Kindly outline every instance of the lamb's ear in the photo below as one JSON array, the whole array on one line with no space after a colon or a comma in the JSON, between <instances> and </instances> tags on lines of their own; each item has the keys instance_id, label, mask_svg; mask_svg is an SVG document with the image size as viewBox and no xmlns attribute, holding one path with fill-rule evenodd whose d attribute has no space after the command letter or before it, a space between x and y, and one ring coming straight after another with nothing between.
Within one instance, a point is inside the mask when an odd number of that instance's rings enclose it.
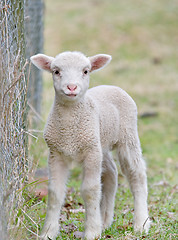
<instances>
[{"instance_id":1,"label":"lamb's ear","mask_svg":"<svg viewBox=\"0 0 178 240\"><path fill-rule=\"evenodd\" d=\"M89 57L89 59L91 63L91 72L94 71L98 70L104 67L108 64L109 64L112 58L110 55L103 54L99 54L91 57Z\"/></svg>"},{"instance_id":2,"label":"lamb's ear","mask_svg":"<svg viewBox=\"0 0 178 240\"><path fill-rule=\"evenodd\" d=\"M32 56L30 59L33 64L40 69L47 70L45 71L51 72L51 63L54 59L55 58L42 54L39 54Z\"/></svg>"}]
</instances>

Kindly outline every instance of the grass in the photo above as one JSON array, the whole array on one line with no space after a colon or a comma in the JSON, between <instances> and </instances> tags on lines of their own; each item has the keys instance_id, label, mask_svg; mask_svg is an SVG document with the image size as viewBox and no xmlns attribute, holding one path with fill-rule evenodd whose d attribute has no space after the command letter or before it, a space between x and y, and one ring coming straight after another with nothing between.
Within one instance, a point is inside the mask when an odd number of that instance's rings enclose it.
<instances>
[{"instance_id":1,"label":"grass","mask_svg":"<svg viewBox=\"0 0 178 240\"><path fill-rule=\"evenodd\" d=\"M115 215L113 225L103 233L101 239L178 239L177 224L177 196L178 144L178 129L177 125L178 113L178 50L177 46L178 36L178 1L155 0L145 1L140 0L110 1L105 0L101 1L97 0L84 1L80 0L59 1L55 0L46 0L45 31L45 53L52 56L62 51L71 50L81 51L88 55L103 53L111 54L113 59L109 66L100 72L91 75L91 87L101 84L109 84L119 86L128 92L137 103L139 116L146 112L157 112L156 117L138 118L139 133L145 160L147 164L149 196L148 200L150 216L152 220L152 226L148 235L138 235L133 232L133 199L124 178L119 173L119 186L116 198ZM84 231L84 215L82 211L71 213L69 209L83 209L83 201L79 193L80 187L80 169L75 167L72 171L70 180L68 184L69 192L66 200L66 204L62 212L62 229L59 239L75 239L75 231ZM46 210L46 199L39 201L28 194L27 201L25 206L24 223L27 228L36 233L40 230L43 224ZM38 164L40 168L46 166L48 152L41 133L39 133L37 142L33 139L30 148L30 154ZM44 73L43 107L42 116L45 123L54 96L51 75ZM23 227L25 235L20 239L38 239L32 234ZM41 131L44 127L44 122L38 126Z\"/></svg>"}]
</instances>

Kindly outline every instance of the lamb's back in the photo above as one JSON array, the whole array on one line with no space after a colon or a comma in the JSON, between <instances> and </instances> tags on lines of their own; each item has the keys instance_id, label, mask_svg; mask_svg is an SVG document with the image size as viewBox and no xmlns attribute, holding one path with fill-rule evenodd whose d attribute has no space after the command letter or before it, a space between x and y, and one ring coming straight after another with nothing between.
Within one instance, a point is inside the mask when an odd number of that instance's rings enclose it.
<instances>
[{"instance_id":1,"label":"lamb's back","mask_svg":"<svg viewBox=\"0 0 178 240\"><path fill-rule=\"evenodd\" d=\"M91 99L96 99L96 101L100 104L104 103L105 104L111 104L115 105L118 109L120 109L125 106L129 106L133 108L135 106L136 106L134 101L133 100L124 90L119 87L107 85L102 85L100 86L94 87L92 88L87 91L87 95L91 96L93 98Z\"/></svg>"},{"instance_id":2,"label":"lamb's back","mask_svg":"<svg viewBox=\"0 0 178 240\"><path fill-rule=\"evenodd\" d=\"M137 129L137 108L135 103L131 97L122 89L115 86L111 86L103 85L96 87L92 88L87 91L87 95L91 97L96 104L100 117L100 138L103 146L112 148L119 140L124 131L128 131L124 129L132 129L130 128Z\"/></svg>"}]
</instances>

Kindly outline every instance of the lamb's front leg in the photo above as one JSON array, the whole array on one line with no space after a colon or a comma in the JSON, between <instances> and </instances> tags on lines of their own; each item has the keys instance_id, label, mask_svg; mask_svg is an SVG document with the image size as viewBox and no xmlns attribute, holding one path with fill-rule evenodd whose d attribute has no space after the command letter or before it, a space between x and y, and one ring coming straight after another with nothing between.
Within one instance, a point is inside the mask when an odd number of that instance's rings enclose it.
<instances>
[{"instance_id":1,"label":"lamb's front leg","mask_svg":"<svg viewBox=\"0 0 178 240\"><path fill-rule=\"evenodd\" d=\"M66 164L58 153L51 152L49 156L48 162L49 168L49 176L48 197L48 201L47 212L44 226L41 235L41 239L45 240L50 239L55 239L58 233L59 229L59 218L61 207L63 203L65 196L66 183L68 174L68 168L67 164Z\"/></svg>"},{"instance_id":2,"label":"lamb's front leg","mask_svg":"<svg viewBox=\"0 0 178 240\"><path fill-rule=\"evenodd\" d=\"M92 240L101 235L102 227L101 215L100 211L101 189L101 175L102 159L102 155L101 151L97 150L98 151L93 151L87 154L87 156L85 159L83 166L83 176L82 191L82 195L84 200L86 213L85 232L85 238L88 240Z\"/></svg>"}]
</instances>

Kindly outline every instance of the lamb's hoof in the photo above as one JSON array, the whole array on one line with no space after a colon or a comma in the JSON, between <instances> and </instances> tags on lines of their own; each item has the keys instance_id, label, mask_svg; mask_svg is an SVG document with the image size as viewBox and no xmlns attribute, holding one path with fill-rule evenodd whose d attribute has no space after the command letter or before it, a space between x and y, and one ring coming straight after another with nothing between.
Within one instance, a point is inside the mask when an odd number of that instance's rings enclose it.
<instances>
[{"instance_id":1,"label":"lamb's hoof","mask_svg":"<svg viewBox=\"0 0 178 240\"><path fill-rule=\"evenodd\" d=\"M57 226L51 227L51 226L42 230L42 232L40 236L40 240L55 240L59 232L58 228L58 224Z\"/></svg>"},{"instance_id":2,"label":"lamb's hoof","mask_svg":"<svg viewBox=\"0 0 178 240\"><path fill-rule=\"evenodd\" d=\"M41 235L40 236L40 240L55 240L56 238L57 237L49 234L43 234Z\"/></svg>"},{"instance_id":3,"label":"lamb's hoof","mask_svg":"<svg viewBox=\"0 0 178 240\"><path fill-rule=\"evenodd\" d=\"M106 218L102 218L104 219L102 227L102 230L108 229L112 224L113 220L113 214L109 216L106 217L108 218L104 217Z\"/></svg>"},{"instance_id":4,"label":"lamb's hoof","mask_svg":"<svg viewBox=\"0 0 178 240\"><path fill-rule=\"evenodd\" d=\"M140 233L145 232L147 235L151 224L151 222L148 216L145 221L143 222L145 223L134 223L134 231L137 232L142 232Z\"/></svg>"},{"instance_id":5,"label":"lamb's hoof","mask_svg":"<svg viewBox=\"0 0 178 240\"><path fill-rule=\"evenodd\" d=\"M43 234L41 235L40 236L40 240L55 240L56 238L56 237L46 234L45 235Z\"/></svg>"},{"instance_id":6,"label":"lamb's hoof","mask_svg":"<svg viewBox=\"0 0 178 240\"><path fill-rule=\"evenodd\" d=\"M86 234L84 235L84 239L89 240L99 240L101 236L100 234L95 234L95 236L92 232L91 234Z\"/></svg>"},{"instance_id":7,"label":"lamb's hoof","mask_svg":"<svg viewBox=\"0 0 178 240\"><path fill-rule=\"evenodd\" d=\"M97 231L94 231L94 228L93 231L85 231L84 238L84 239L89 240L95 240L98 239L96 240L100 239L101 235L101 233Z\"/></svg>"}]
</instances>

